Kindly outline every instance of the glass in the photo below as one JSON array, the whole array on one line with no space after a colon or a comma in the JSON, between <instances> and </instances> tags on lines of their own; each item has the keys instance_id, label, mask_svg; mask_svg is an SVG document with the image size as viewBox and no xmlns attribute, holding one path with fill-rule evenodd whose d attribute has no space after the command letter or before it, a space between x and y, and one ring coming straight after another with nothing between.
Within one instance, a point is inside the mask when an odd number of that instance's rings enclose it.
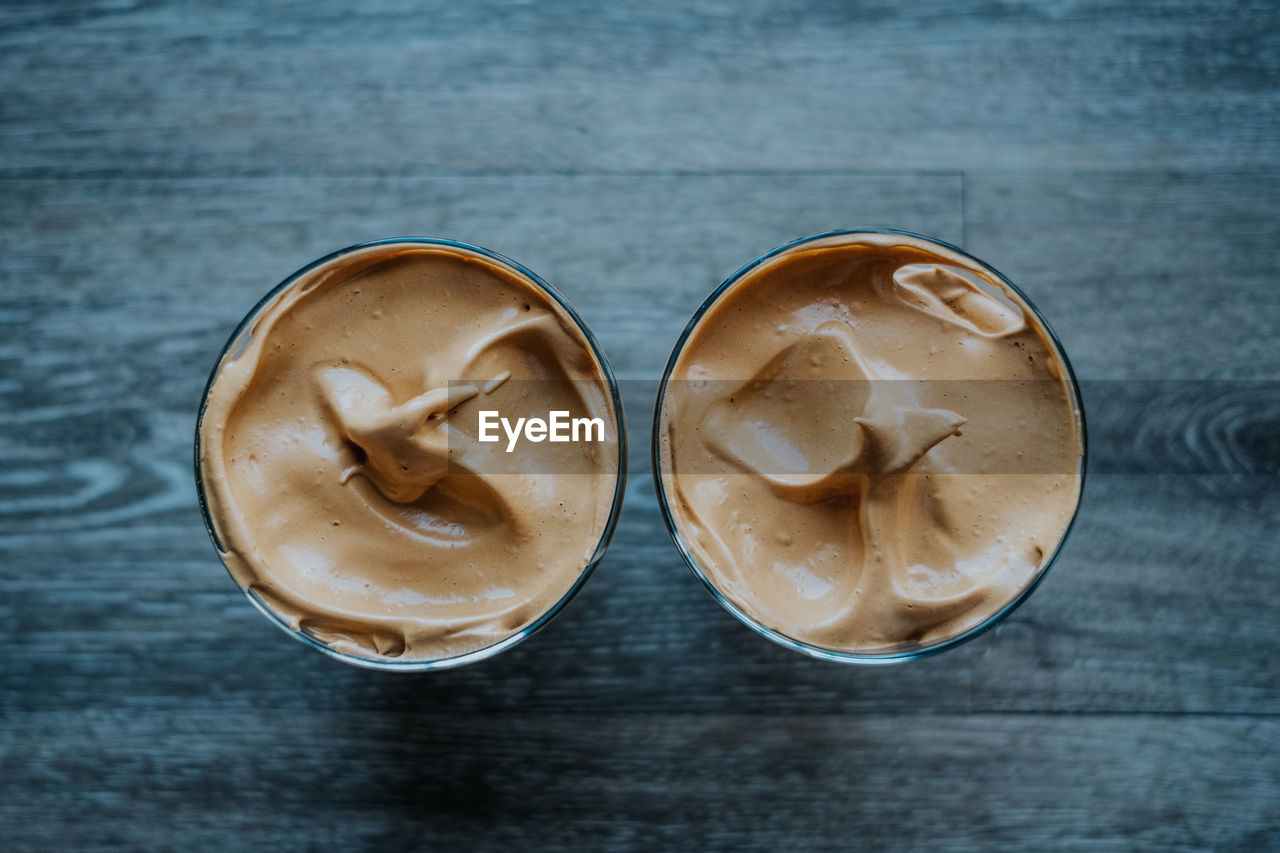
<instances>
[{"instance_id":1,"label":"glass","mask_svg":"<svg viewBox=\"0 0 1280 853\"><path fill-rule=\"evenodd\" d=\"M327 255L303 267L272 288L239 323L220 353L204 391L196 424L195 439L195 476L198 496L205 526L220 556L225 550L207 504L201 462L200 434L210 391L228 356L241 353L250 342L256 318L295 282L315 270L349 254L374 247L404 244L425 244L476 254L500 265L544 294L564 311L583 335L606 383L611 407L617 426L617 471L612 505L595 549L576 580L557 602L526 627L489 646L459 655L437 659L400 661L379 657L366 657L339 651L319 640L293 628L253 591L237 583L248 598L271 622L305 645L350 664L372 669L411 672L431 671L452 668L490 658L520 643L549 623L579 591L605 554L617 523L626 483L627 455L625 421L619 387L602 348L590 329L564 297L552 286L522 265L489 250L474 245L440 238L411 237L386 239L357 244Z\"/></svg>"},{"instance_id":2,"label":"glass","mask_svg":"<svg viewBox=\"0 0 1280 853\"><path fill-rule=\"evenodd\" d=\"M652 422L651 462L659 506L669 534L686 564L722 607L755 632L789 649L815 658L849 664L876 665L899 663L938 653L970 640L995 626L1026 600L1043 580L1059 556L1077 517L1083 496L1087 447L1084 411L1077 380L1061 343L1044 317L1022 290L988 264L951 244L911 232L884 228L857 228L829 231L797 239L772 250L745 265L716 288L695 312L674 346L660 382ZM669 381L686 343L709 310L748 273L770 259L810 243L860 235L897 235L922 242L961 256L1009 288L1035 317L1064 369L1063 373L1078 420L1080 488L1072 515L1054 551L1035 576L1017 595L980 623L953 636L927 644L897 646L881 651L859 652L828 648L801 641L760 623L721 592L699 564L681 530L668 498L663 469L661 442L664 401Z\"/></svg>"}]
</instances>

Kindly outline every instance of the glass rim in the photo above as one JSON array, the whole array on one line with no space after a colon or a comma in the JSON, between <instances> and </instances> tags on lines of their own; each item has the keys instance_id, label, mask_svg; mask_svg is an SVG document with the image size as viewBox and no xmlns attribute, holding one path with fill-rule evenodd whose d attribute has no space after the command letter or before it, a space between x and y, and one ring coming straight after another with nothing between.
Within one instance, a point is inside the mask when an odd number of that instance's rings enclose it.
<instances>
[{"instance_id":1,"label":"glass rim","mask_svg":"<svg viewBox=\"0 0 1280 853\"><path fill-rule=\"evenodd\" d=\"M1057 561L1074 526L1084 499L1087 453L1087 434L1085 412L1078 382L1061 341L1039 309L1021 289L991 265L960 248L942 240L906 230L873 226L831 230L793 239L748 262L717 286L695 311L674 344L658 386L651 428L651 466L659 507L668 533L685 563L721 607L758 634L790 650L821 660L857 665L883 665L901 663L935 655L966 643L996 626L1030 597ZM713 306L746 275L773 258L803 246L823 240L866 235L900 236L941 248L971 262L1014 292L1034 316L1064 367L1063 374L1079 429L1079 486L1072 514L1047 561L1016 595L981 622L949 638L925 645L891 648L878 652L861 652L833 649L801 641L758 621L725 595L703 571L676 523L664 483L661 448L663 406L671 374L690 336Z\"/></svg>"},{"instance_id":2,"label":"glass rim","mask_svg":"<svg viewBox=\"0 0 1280 853\"><path fill-rule=\"evenodd\" d=\"M451 669L490 658L523 642L551 622L578 593L603 559L616 529L626 487L628 458L625 415L620 388L602 347L589 326L560 292L522 264L481 246L445 238L412 236L379 239L354 244L330 253L301 267L271 288L240 320L220 351L202 394L195 425L194 468L197 496L205 528L229 576L244 595L270 622L298 641L326 655L357 667L382 671L423 672ZM553 301L570 318L581 333L604 378L617 427L617 467L612 504L593 553L573 583L553 605L522 629L486 647L438 659L398 661L394 659L369 657L343 652L293 627L249 588L241 585L223 559L224 548L207 504L201 460L201 429L211 390L229 354L239 343L242 336L266 307L298 280L317 269L356 252L391 245L434 246L477 255L514 272Z\"/></svg>"}]
</instances>

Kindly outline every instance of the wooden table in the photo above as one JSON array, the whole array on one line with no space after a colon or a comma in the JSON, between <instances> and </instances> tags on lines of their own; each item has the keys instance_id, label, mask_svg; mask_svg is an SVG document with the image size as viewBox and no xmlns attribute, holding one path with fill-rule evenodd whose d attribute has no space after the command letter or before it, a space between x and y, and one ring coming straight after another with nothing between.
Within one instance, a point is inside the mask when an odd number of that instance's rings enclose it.
<instances>
[{"instance_id":1,"label":"wooden table","mask_svg":"<svg viewBox=\"0 0 1280 853\"><path fill-rule=\"evenodd\" d=\"M525 849L1073 848L1280 849L1280 442L1280 220L1280 13L1274 3L926 2L916 4L475 2L178 3L90 0L5 3L0 14L0 653L0 850ZM852 668L808 660L758 638L720 609L684 567L660 523L646 453L652 388L678 331L712 287L747 260L797 235L860 224L894 225L959 243L1018 281L1053 322L1085 383L1096 467L1066 553L1034 597L997 630L940 657L892 668ZM236 322L272 284L309 260L355 241L407 234L452 236L516 257L562 289L598 334L629 392L632 476L620 528L598 573L556 623L511 653L452 673L401 677L342 666L287 639L248 605L218 562L197 512L191 461L194 417L209 368ZM1178 380L1139 403L1118 380Z\"/></svg>"}]
</instances>

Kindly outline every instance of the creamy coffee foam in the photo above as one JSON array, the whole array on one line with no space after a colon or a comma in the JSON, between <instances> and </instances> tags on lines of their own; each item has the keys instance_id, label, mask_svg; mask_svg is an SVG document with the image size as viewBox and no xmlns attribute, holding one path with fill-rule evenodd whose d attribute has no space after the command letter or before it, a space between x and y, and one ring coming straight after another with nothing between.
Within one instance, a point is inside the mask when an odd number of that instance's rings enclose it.
<instances>
[{"instance_id":1,"label":"creamy coffee foam","mask_svg":"<svg viewBox=\"0 0 1280 853\"><path fill-rule=\"evenodd\" d=\"M803 643L834 650L872 653L945 641L988 619L1020 593L1050 560L1075 513L1081 489L1082 426L1060 353L1023 299L970 258L907 235L861 233L811 240L761 263L733 283L703 315L678 354L668 378L658 424L660 475L672 521L702 573L725 597L755 621Z\"/></svg>"},{"instance_id":2,"label":"creamy coffee foam","mask_svg":"<svg viewBox=\"0 0 1280 853\"><path fill-rule=\"evenodd\" d=\"M493 645L529 626L559 602L600 554L619 485L618 420L602 365L570 315L526 276L478 252L458 247L407 241L367 246L308 270L289 285L253 318L248 340L226 355L211 384L200 426L200 472L210 519L233 577L287 624L338 651L369 660L430 661L461 655ZM555 409L604 421L603 442L537 443L512 454L475 439L480 409L494 410L512 418L542 416Z\"/></svg>"}]
</instances>

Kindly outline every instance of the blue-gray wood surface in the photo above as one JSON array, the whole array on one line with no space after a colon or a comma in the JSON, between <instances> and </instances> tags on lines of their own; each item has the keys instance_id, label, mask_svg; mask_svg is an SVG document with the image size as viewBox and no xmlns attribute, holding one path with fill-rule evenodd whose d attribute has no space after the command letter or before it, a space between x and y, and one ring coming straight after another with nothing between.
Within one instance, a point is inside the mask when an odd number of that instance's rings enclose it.
<instances>
[{"instance_id":1,"label":"blue-gray wood surface","mask_svg":"<svg viewBox=\"0 0 1280 853\"><path fill-rule=\"evenodd\" d=\"M1280 11L1274 2L709 2L191 2L7 2L0 6L0 798L0 849L700 849L1274 849L1280 847L1280 507L1276 472L1280 430ZM652 388L679 329L712 287L751 257L800 234L863 224L891 225L955 241L1011 276L1049 316L1086 383L1096 468L1071 542L1039 591L1001 627L954 651L905 666L861 670L808 660L756 637L719 608L683 566L660 523L645 452ZM544 632L498 659L449 673L405 677L346 668L287 639L251 608L222 569L200 523L190 461L194 418L208 370L237 321L273 283L317 256L360 240L408 234L452 236L516 257L562 289L598 334L627 387L633 463L625 509L610 552L579 598ZM1133 380L1173 380L1144 395Z\"/></svg>"}]
</instances>

